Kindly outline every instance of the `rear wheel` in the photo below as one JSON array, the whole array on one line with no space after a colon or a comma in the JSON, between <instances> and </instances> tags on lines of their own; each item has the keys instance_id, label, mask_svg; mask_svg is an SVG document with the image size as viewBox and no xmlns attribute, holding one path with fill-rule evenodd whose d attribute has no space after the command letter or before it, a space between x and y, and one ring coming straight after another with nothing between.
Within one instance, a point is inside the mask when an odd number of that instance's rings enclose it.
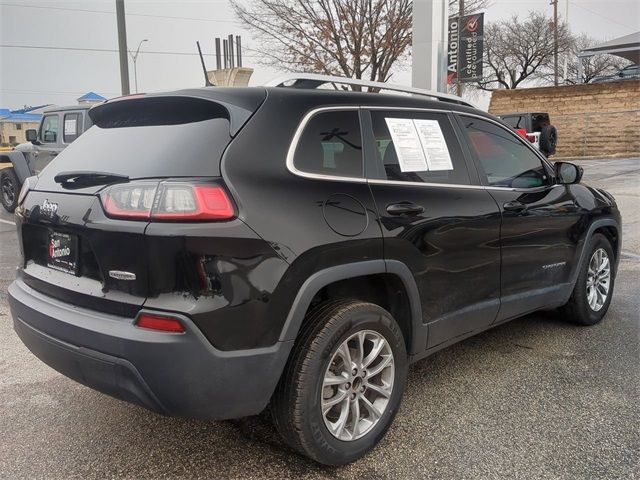
<instances>
[{"instance_id":1,"label":"rear wheel","mask_svg":"<svg viewBox=\"0 0 640 480\"><path fill-rule=\"evenodd\" d=\"M569 302L563 307L562 312L566 315L568 320L581 325L593 325L601 321L608 309L613 292L614 279L614 254L610 242L603 234L594 234L587 246L587 253L583 260L575 287Z\"/></svg>"},{"instance_id":2,"label":"rear wheel","mask_svg":"<svg viewBox=\"0 0 640 480\"><path fill-rule=\"evenodd\" d=\"M539 142L540 150L547 156L556 154L557 138L557 131L555 127L551 125L545 125L541 130Z\"/></svg>"},{"instance_id":3,"label":"rear wheel","mask_svg":"<svg viewBox=\"0 0 640 480\"><path fill-rule=\"evenodd\" d=\"M0 200L3 206L8 212L13 213L17 205L19 192L21 187L20 182L13 167L1 169L0 172Z\"/></svg>"},{"instance_id":4,"label":"rear wheel","mask_svg":"<svg viewBox=\"0 0 640 480\"><path fill-rule=\"evenodd\" d=\"M381 440L398 410L406 379L407 363L404 339L398 325L387 311L376 305L358 301L329 301L311 312L305 323L272 402L272 413L276 427L288 444L299 452L325 465L340 465L352 462L363 456Z\"/></svg>"}]
</instances>

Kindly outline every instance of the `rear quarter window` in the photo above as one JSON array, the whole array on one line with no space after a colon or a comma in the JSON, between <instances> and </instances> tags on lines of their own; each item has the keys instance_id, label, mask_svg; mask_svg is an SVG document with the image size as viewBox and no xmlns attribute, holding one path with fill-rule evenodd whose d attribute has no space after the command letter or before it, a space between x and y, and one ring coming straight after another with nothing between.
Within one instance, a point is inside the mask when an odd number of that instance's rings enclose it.
<instances>
[{"instance_id":1,"label":"rear quarter window","mask_svg":"<svg viewBox=\"0 0 640 480\"><path fill-rule=\"evenodd\" d=\"M363 162L361 133L358 112L354 110L340 111L322 112L315 115L307 122L296 146L294 156L294 165L297 170L308 173L344 177L363 178Z\"/></svg>"}]
</instances>

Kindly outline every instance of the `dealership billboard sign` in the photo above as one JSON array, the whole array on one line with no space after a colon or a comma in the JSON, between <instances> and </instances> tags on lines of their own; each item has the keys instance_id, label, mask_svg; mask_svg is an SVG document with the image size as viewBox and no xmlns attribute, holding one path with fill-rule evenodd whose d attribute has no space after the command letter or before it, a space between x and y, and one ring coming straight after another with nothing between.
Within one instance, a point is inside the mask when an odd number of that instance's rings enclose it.
<instances>
[{"instance_id":1,"label":"dealership billboard sign","mask_svg":"<svg viewBox=\"0 0 640 480\"><path fill-rule=\"evenodd\" d=\"M452 84L456 82L472 82L482 79L483 73L483 47L484 13L457 17L450 17L448 24L448 54L447 83Z\"/></svg>"}]
</instances>

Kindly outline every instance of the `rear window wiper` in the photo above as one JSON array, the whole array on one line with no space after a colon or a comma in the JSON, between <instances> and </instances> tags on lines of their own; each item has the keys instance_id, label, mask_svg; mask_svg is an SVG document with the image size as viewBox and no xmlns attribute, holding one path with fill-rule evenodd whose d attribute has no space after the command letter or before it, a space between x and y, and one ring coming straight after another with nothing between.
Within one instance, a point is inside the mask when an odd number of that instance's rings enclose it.
<instances>
[{"instance_id":1,"label":"rear window wiper","mask_svg":"<svg viewBox=\"0 0 640 480\"><path fill-rule=\"evenodd\" d=\"M60 184L67 189L78 189L93 186L104 185L114 183L125 182L129 181L129 176L104 172L82 171L74 171L72 172L65 172L58 174L54 177L54 181Z\"/></svg>"}]
</instances>

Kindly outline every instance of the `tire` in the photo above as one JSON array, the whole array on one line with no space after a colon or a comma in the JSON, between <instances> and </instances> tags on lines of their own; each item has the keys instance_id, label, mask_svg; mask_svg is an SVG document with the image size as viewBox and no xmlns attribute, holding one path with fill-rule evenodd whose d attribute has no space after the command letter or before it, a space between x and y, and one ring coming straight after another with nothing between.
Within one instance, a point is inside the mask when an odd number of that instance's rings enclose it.
<instances>
[{"instance_id":1,"label":"tire","mask_svg":"<svg viewBox=\"0 0 640 480\"><path fill-rule=\"evenodd\" d=\"M1 169L0 172L0 200L6 211L12 214L17 206L19 193L21 188L21 184L17 176L13 167Z\"/></svg>"},{"instance_id":2,"label":"tire","mask_svg":"<svg viewBox=\"0 0 640 480\"><path fill-rule=\"evenodd\" d=\"M540 149L546 156L553 155L556 153L557 139L557 132L556 128L552 125L545 125L541 130L539 141Z\"/></svg>"},{"instance_id":3,"label":"tire","mask_svg":"<svg viewBox=\"0 0 640 480\"><path fill-rule=\"evenodd\" d=\"M287 444L300 453L324 465L342 465L358 460L378 444L391 424L399 408L406 381L407 359L404 339L398 324L387 311L374 304L352 300L329 301L318 306L307 317L271 403L272 415L276 428ZM375 345L385 345L381 353L388 352L357 373L363 377L353 377L343 371L345 382L330 386L324 385L325 374L332 379L338 378L338 371L346 366L343 344L348 341L347 349L357 365L364 364L358 362L358 349L349 347L357 344L361 334L364 338L364 361ZM372 389L366 381L379 385L379 390L391 387L384 396ZM343 399L323 412L322 404L339 398ZM343 429L339 428L344 410L348 410ZM367 405L372 402L380 416L374 415ZM334 420L337 426L332 433L327 422ZM354 416L362 420L355 427ZM392 353L392 363L384 363L389 361L389 352ZM381 367L381 373L371 373Z\"/></svg>"},{"instance_id":4,"label":"tire","mask_svg":"<svg viewBox=\"0 0 640 480\"><path fill-rule=\"evenodd\" d=\"M608 239L603 234L594 234L586 247L587 254L583 258L574 290L567 304L560 309L566 320L576 324L586 326L594 325L600 322L606 314L612 298L615 280L615 271L614 267L615 259L612 247ZM593 283L592 268L594 264L594 257L598 251L604 252L608 260L609 281L606 296L601 304L597 300L593 306L593 296L590 296L589 291L594 291L593 286L590 290L589 285Z\"/></svg>"}]
</instances>

